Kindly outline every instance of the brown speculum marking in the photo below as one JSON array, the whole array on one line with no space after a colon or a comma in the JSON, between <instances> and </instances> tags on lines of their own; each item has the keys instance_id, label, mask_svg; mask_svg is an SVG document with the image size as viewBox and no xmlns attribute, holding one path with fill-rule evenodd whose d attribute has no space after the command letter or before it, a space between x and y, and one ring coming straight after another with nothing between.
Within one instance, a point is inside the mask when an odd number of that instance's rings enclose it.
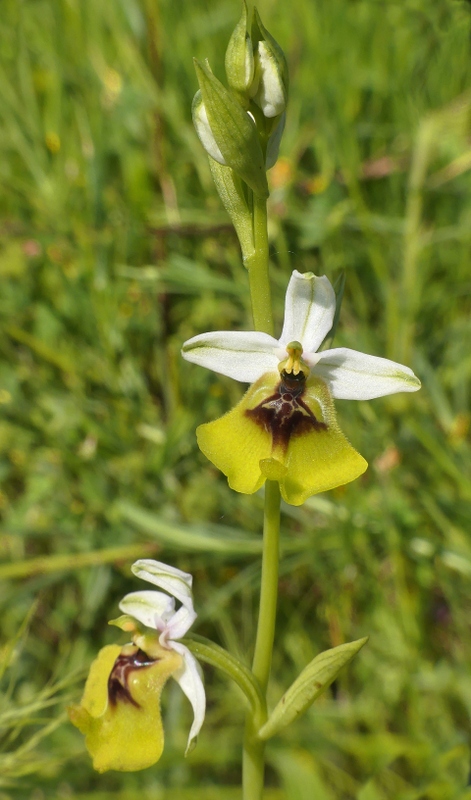
<instances>
[{"instance_id":1,"label":"brown speculum marking","mask_svg":"<svg viewBox=\"0 0 471 800\"><path fill-rule=\"evenodd\" d=\"M306 377L302 371L296 375L282 371L280 381L274 393L252 409L247 409L245 413L265 430L271 434L274 447L281 445L286 451L291 437L312 431L313 429L317 431L327 430L327 424L318 420L303 399L306 387Z\"/></svg>"},{"instance_id":2,"label":"brown speculum marking","mask_svg":"<svg viewBox=\"0 0 471 800\"><path fill-rule=\"evenodd\" d=\"M134 653L128 654L120 654L117 658L114 664L108 680L108 694L110 705L116 706L119 701L129 703L140 709L140 705L134 699L131 694L128 684L130 673L138 669L150 666L156 662L148 656L143 650L137 649Z\"/></svg>"}]
</instances>

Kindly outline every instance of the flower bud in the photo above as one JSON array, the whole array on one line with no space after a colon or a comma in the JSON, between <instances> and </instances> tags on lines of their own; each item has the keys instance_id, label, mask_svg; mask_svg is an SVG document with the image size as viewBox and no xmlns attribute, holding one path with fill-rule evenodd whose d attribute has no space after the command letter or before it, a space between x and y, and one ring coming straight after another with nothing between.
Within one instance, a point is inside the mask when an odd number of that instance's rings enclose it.
<instances>
[{"instance_id":1,"label":"flower bud","mask_svg":"<svg viewBox=\"0 0 471 800\"><path fill-rule=\"evenodd\" d=\"M265 117L270 118L278 116L285 110L288 97L288 70L285 56L282 49L264 26L256 9L252 26L252 38L256 45L254 55L255 71L250 93L254 101L261 109Z\"/></svg>"},{"instance_id":2,"label":"flower bud","mask_svg":"<svg viewBox=\"0 0 471 800\"><path fill-rule=\"evenodd\" d=\"M265 170L264 157L258 133L253 120L234 97L211 72L208 66L195 60L195 66L201 92L201 99L195 97L194 108L195 127L202 143L210 156L220 163L231 167L238 176L243 179L259 198L268 198L268 188ZM204 105L204 111L201 110L201 100Z\"/></svg>"},{"instance_id":3,"label":"flower bud","mask_svg":"<svg viewBox=\"0 0 471 800\"><path fill-rule=\"evenodd\" d=\"M253 49L251 40L247 30L247 8L245 0L243 0L243 4L242 15L231 36L225 55L225 64L227 79L230 89L243 95L247 93L252 83L254 74L254 64Z\"/></svg>"}]
</instances>

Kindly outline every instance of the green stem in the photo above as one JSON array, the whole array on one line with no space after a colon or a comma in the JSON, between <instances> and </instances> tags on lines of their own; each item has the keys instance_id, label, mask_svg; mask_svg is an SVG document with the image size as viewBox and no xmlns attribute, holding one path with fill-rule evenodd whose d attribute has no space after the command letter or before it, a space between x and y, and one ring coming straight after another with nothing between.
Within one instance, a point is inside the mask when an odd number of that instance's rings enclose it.
<instances>
[{"instance_id":1,"label":"green stem","mask_svg":"<svg viewBox=\"0 0 471 800\"><path fill-rule=\"evenodd\" d=\"M260 606L252 672L265 697L267 689L271 666L275 630L278 583L280 516L280 494L278 482L267 481L265 488L265 502ZM246 723L243 756L243 800L261 800L263 794L265 742L256 737L258 726L256 720L249 716Z\"/></svg>"},{"instance_id":2,"label":"green stem","mask_svg":"<svg viewBox=\"0 0 471 800\"><path fill-rule=\"evenodd\" d=\"M270 672L275 629L277 598L279 558L280 510L280 498L279 483L267 480L265 488L265 502L261 585L259 616L252 671L261 687L263 693L266 694Z\"/></svg>"},{"instance_id":3,"label":"green stem","mask_svg":"<svg viewBox=\"0 0 471 800\"><path fill-rule=\"evenodd\" d=\"M249 282L252 305L252 310L255 330L273 334L273 321L270 284L269 280L268 263L267 209L265 200L260 199L253 195L253 218L254 250L253 255L247 258L245 262L249 273Z\"/></svg>"},{"instance_id":4,"label":"green stem","mask_svg":"<svg viewBox=\"0 0 471 800\"><path fill-rule=\"evenodd\" d=\"M278 582L280 512L280 495L278 483L267 480L265 488L265 503L260 604L252 671L265 699L270 673L275 629ZM273 335L273 318L269 277L269 262L266 202L253 195L253 225L254 253L245 262L248 269L253 316L255 329ZM256 715L249 713L246 720L243 755L243 800L262 800L264 784L265 743L256 736L261 723Z\"/></svg>"}]
</instances>

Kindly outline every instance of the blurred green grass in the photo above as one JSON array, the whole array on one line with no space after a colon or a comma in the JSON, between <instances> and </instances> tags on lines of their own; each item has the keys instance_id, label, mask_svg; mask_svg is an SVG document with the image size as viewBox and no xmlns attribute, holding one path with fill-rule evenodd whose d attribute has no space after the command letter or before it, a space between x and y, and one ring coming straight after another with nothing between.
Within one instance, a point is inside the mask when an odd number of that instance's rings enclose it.
<instances>
[{"instance_id":1,"label":"blurred green grass","mask_svg":"<svg viewBox=\"0 0 471 800\"><path fill-rule=\"evenodd\" d=\"M66 703L79 697L86 669L97 649L114 637L106 625L123 593L137 587L128 566L141 548L194 573L201 632L250 659L259 572L260 496L236 497L196 448L196 424L222 413L241 395L241 388L179 359L181 341L202 330L251 327L248 290L237 244L211 183L208 164L190 124L190 103L196 87L191 56L207 57L221 78L225 45L239 14L238 2L194 0L191 5L149 0L3 0L0 24L0 276L0 403L2 696L0 700L0 798L158 798L237 797L242 715L237 691L207 669L209 711L196 751L183 762L189 711L182 696L170 686L163 701L168 745L158 767L137 775L93 774L79 734L62 717ZM336 343L409 363L424 382L420 394L337 406L341 425L371 466L362 480L296 508L284 507L279 625L271 691L273 703L309 659L322 649L369 634L370 642L328 695L270 748L268 778L276 800L466 800L470 757L471 665L470 420L471 356L470 5L459 0L380 2L369 0L305 0L284 4L261 0L261 17L286 50L291 70L290 110L279 164L271 173L270 238L278 324L288 275L295 268L347 279Z\"/></svg>"}]
</instances>

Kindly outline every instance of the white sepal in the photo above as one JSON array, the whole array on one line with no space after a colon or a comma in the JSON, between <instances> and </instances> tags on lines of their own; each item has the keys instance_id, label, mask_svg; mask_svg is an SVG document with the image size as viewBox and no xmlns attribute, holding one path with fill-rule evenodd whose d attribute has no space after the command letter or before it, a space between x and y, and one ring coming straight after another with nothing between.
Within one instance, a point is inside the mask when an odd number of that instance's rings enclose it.
<instances>
[{"instance_id":1,"label":"white sepal","mask_svg":"<svg viewBox=\"0 0 471 800\"><path fill-rule=\"evenodd\" d=\"M134 618L147 627L153 628L160 631L162 626L158 626L157 621L162 620L165 624L175 613L175 604L174 599L166 594L152 590L143 590L127 594L119 603L119 607L122 612Z\"/></svg>"},{"instance_id":2,"label":"white sepal","mask_svg":"<svg viewBox=\"0 0 471 800\"><path fill-rule=\"evenodd\" d=\"M198 662L186 646L178 642L172 642L171 647L183 657L183 661L182 665L172 676L178 683L192 705L194 718L190 731L185 756L192 749L192 745L200 730L204 721L206 706L206 700L201 668Z\"/></svg>"},{"instance_id":3,"label":"white sepal","mask_svg":"<svg viewBox=\"0 0 471 800\"><path fill-rule=\"evenodd\" d=\"M169 594L153 590L138 591L125 596L120 604L120 609L127 615L132 617L144 625L159 632L159 643L163 649L173 650L182 657L182 664L172 675L178 683L192 705L194 717L189 736L186 753L191 749L204 720L206 704L205 693L200 665L185 645L176 641L185 635L197 617L193 607L192 586L192 578L190 574L152 559L142 559L132 564L132 570L135 575L166 590ZM181 606L175 611L175 598L180 602ZM134 639L136 645L140 646L139 640Z\"/></svg>"},{"instance_id":4,"label":"white sepal","mask_svg":"<svg viewBox=\"0 0 471 800\"><path fill-rule=\"evenodd\" d=\"M399 392L408 392L417 391L421 385L419 380L408 367L384 358L369 355L346 348L338 348L321 352L315 370L315 374L320 376L328 383L333 397L339 399L366 400Z\"/></svg>"},{"instance_id":5,"label":"white sepal","mask_svg":"<svg viewBox=\"0 0 471 800\"><path fill-rule=\"evenodd\" d=\"M298 341L302 344L304 353L316 352L331 329L335 313L336 300L334 291L330 282L326 276L318 277L309 272L302 274L294 269L288 285L285 302L285 314L283 328L279 343L285 346L292 341Z\"/></svg>"},{"instance_id":6,"label":"white sepal","mask_svg":"<svg viewBox=\"0 0 471 800\"><path fill-rule=\"evenodd\" d=\"M302 274L295 270L290 279L286 293L284 322L281 336L278 341L266 333L219 331L197 335L183 344L182 354L185 359L240 381L254 383L264 374L277 372L279 365L288 358L287 349L291 342L300 342L302 349L302 360L310 369L310 374L322 378L328 385L333 398L364 400L404 391L408 393L420 389L420 381L408 367L386 359L368 355L346 348L318 351L331 328L334 320L336 300L334 289L326 276L318 277L309 272Z\"/></svg>"},{"instance_id":7,"label":"white sepal","mask_svg":"<svg viewBox=\"0 0 471 800\"><path fill-rule=\"evenodd\" d=\"M192 575L184 572L178 569L152 559L142 559L137 561L132 565L131 570L136 576L157 586L167 592L188 608L193 609L192 592Z\"/></svg>"},{"instance_id":8,"label":"white sepal","mask_svg":"<svg viewBox=\"0 0 471 800\"><path fill-rule=\"evenodd\" d=\"M279 344L273 337L268 334L261 332L229 331L227 332L213 332L197 335L184 343L182 353L185 359L199 365L242 382L253 383L265 373L276 371L279 360L276 354Z\"/></svg>"}]
</instances>

